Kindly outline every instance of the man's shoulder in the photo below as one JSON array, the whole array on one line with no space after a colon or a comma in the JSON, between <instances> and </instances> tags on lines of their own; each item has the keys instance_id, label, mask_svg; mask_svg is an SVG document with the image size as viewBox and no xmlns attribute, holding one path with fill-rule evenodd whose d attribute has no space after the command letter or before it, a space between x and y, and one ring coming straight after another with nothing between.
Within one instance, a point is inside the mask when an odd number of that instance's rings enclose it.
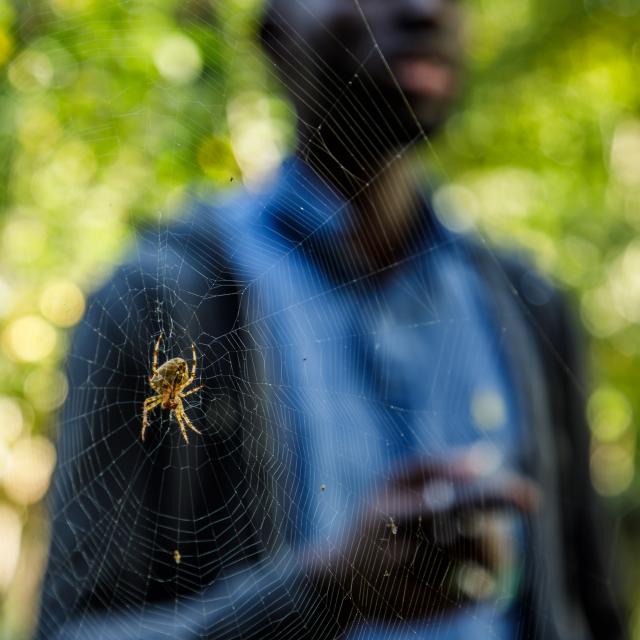
<instances>
[{"instance_id":1,"label":"man's shoulder","mask_svg":"<svg viewBox=\"0 0 640 640\"><path fill-rule=\"evenodd\" d=\"M537 266L532 255L521 249L511 249L493 246L476 237L465 236L462 242L481 274L492 279L493 283L502 281L503 285L510 288L512 294L520 298L527 307L543 309L549 305L553 306L560 303L566 296L566 292Z\"/></svg>"},{"instance_id":2,"label":"man's shoulder","mask_svg":"<svg viewBox=\"0 0 640 640\"><path fill-rule=\"evenodd\" d=\"M481 276L495 294L502 293L502 299L508 302L513 309L517 309L519 315L544 346L544 349L560 347L568 332L574 335L581 333L575 317L574 302L570 293L539 268L530 254L520 249L496 248L476 238L465 238L465 243L474 261Z\"/></svg>"},{"instance_id":3,"label":"man's shoulder","mask_svg":"<svg viewBox=\"0 0 640 640\"><path fill-rule=\"evenodd\" d=\"M194 309L208 306L210 300L215 299L217 308L233 301L237 292L236 280L233 276L232 254L220 235L214 218L223 215L225 208L214 203L193 200L185 209L179 219L166 223L150 223L140 227L135 234L135 240L123 258L94 290L90 303L109 312L117 318L123 315L130 316L137 310L150 307L188 307Z\"/></svg>"}]
</instances>

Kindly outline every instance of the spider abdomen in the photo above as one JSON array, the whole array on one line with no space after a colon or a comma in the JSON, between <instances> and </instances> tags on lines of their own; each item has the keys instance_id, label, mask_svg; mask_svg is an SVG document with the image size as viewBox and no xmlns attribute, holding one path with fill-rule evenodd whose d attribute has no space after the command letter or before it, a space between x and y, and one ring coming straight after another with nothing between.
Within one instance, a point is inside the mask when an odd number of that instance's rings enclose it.
<instances>
[{"instance_id":1,"label":"spider abdomen","mask_svg":"<svg viewBox=\"0 0 640 640\"><path fill-rule=\"evenodd\" d=\"M177 390L185 383L188 378L188 372L187 365L184 359L178 357L167 361L159 367L156 374L151 378L150 382L153 388L162 394L168 390Z\"/></svg>"}]
</instances>

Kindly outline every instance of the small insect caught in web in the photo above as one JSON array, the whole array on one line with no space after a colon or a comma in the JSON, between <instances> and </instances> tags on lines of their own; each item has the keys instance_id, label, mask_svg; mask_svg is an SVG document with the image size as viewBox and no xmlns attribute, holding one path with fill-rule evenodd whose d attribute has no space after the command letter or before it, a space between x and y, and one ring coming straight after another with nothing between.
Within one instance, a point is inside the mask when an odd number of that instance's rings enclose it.
<instances>
[{"instance_id":1,"label":"small insect caught in web","mask_svg":"<svg viewBox=\"0 0 640 640\"><path fill-rule=\"evenodd\" d=\"M148 379L152 389L157 393L144 401L141 438L144 442L146 430L149 424L148 413L159 405L163 409L169 409L177 421L184 439L187 445L189 441L186 428L190 429L200 435L200 431L194 427L184 410L182 399L202 389L204 384L185 392L185 388L192 384L196 380L197 362L195 345L192 341L192 363L190 372L186 361L182 358L178 357L168 360L158 367L158 358L162 334L156 340L153 356L152 372Z\"/></svg>"},{"instance_id":2,"label":"small insect caught in web","mask_svg":"<svg viewBox=\"0 0 640 640\"><path fill-rule=\"evenodd\" d=\"M182 557L179 551L179 550L176 549L173 553L173 557L175 564L179 565L181 562Z\"/></svg>"}]
</instances>

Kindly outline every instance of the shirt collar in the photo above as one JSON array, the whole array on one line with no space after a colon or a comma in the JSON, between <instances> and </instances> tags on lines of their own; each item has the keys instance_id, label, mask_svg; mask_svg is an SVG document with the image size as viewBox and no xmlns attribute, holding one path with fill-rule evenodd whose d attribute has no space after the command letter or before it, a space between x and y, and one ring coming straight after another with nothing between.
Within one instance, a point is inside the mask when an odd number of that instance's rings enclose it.
<instances>
[{"instance_id":1,"label":"shirt collar","mask_svg":"<svg viewBox=\"0 0 640 640\"><path fill-rule=\"evenodd\" d=\"M262 225L287 242L305 249L331 271L352 277L360 271L352 251L348 245L347 231L350 218L353 214L351 204L331 186L326 183L311 167L298 157L292 156L283 163L262 210ZM403 250L395 259L401 259L412 252L422 250L444 238L444 229L433 213L429 197L426 191L421 196L421 214Z\"/></svg>"},{"instance_id":2,"label":"shirt collar","mask_svg":"<svg viewBox=\"0 0 640 640\"><path fill-rule=\"evenodd\" d=\"M285 160L281 167L272 192L265 208L268 224L292 243L298 243L306 241L313 242L313 236L339 236L344 233L350 213L350 204L316 174L310 166L295 156Z\"/></svg>"}]
</instances>

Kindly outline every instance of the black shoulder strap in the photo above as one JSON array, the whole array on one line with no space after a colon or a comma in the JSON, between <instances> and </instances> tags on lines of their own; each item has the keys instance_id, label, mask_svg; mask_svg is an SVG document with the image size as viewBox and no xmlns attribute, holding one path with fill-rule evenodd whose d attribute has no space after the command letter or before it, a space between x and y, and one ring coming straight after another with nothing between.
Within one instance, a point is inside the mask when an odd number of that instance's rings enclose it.
<instances>
[{"instance_id":1,"label":"black shoulder strap","mask_svg":"<svg viewBox=\"0 0 640 640\"><path fill-rule=\"evenodd\" d=\"M529 521L527 534L536 560L527 567L526 591L523 614L535 631L530 637L563 640L583 640L589 637L582 610L570 599L566 576L562 510L558 498L561 489L558 439L561 429L556 423L556 396L563 391L557 381L558 364L561 360L555 321L556 291L522 261L497 254L480 245L471 245L470 250L482 278L491 292L490 301L504 338L503 345L506 359L511 369L528 437L523 442L522 469L540 484L544 497L544 511Z\"/></svg>"}]
</instances>

